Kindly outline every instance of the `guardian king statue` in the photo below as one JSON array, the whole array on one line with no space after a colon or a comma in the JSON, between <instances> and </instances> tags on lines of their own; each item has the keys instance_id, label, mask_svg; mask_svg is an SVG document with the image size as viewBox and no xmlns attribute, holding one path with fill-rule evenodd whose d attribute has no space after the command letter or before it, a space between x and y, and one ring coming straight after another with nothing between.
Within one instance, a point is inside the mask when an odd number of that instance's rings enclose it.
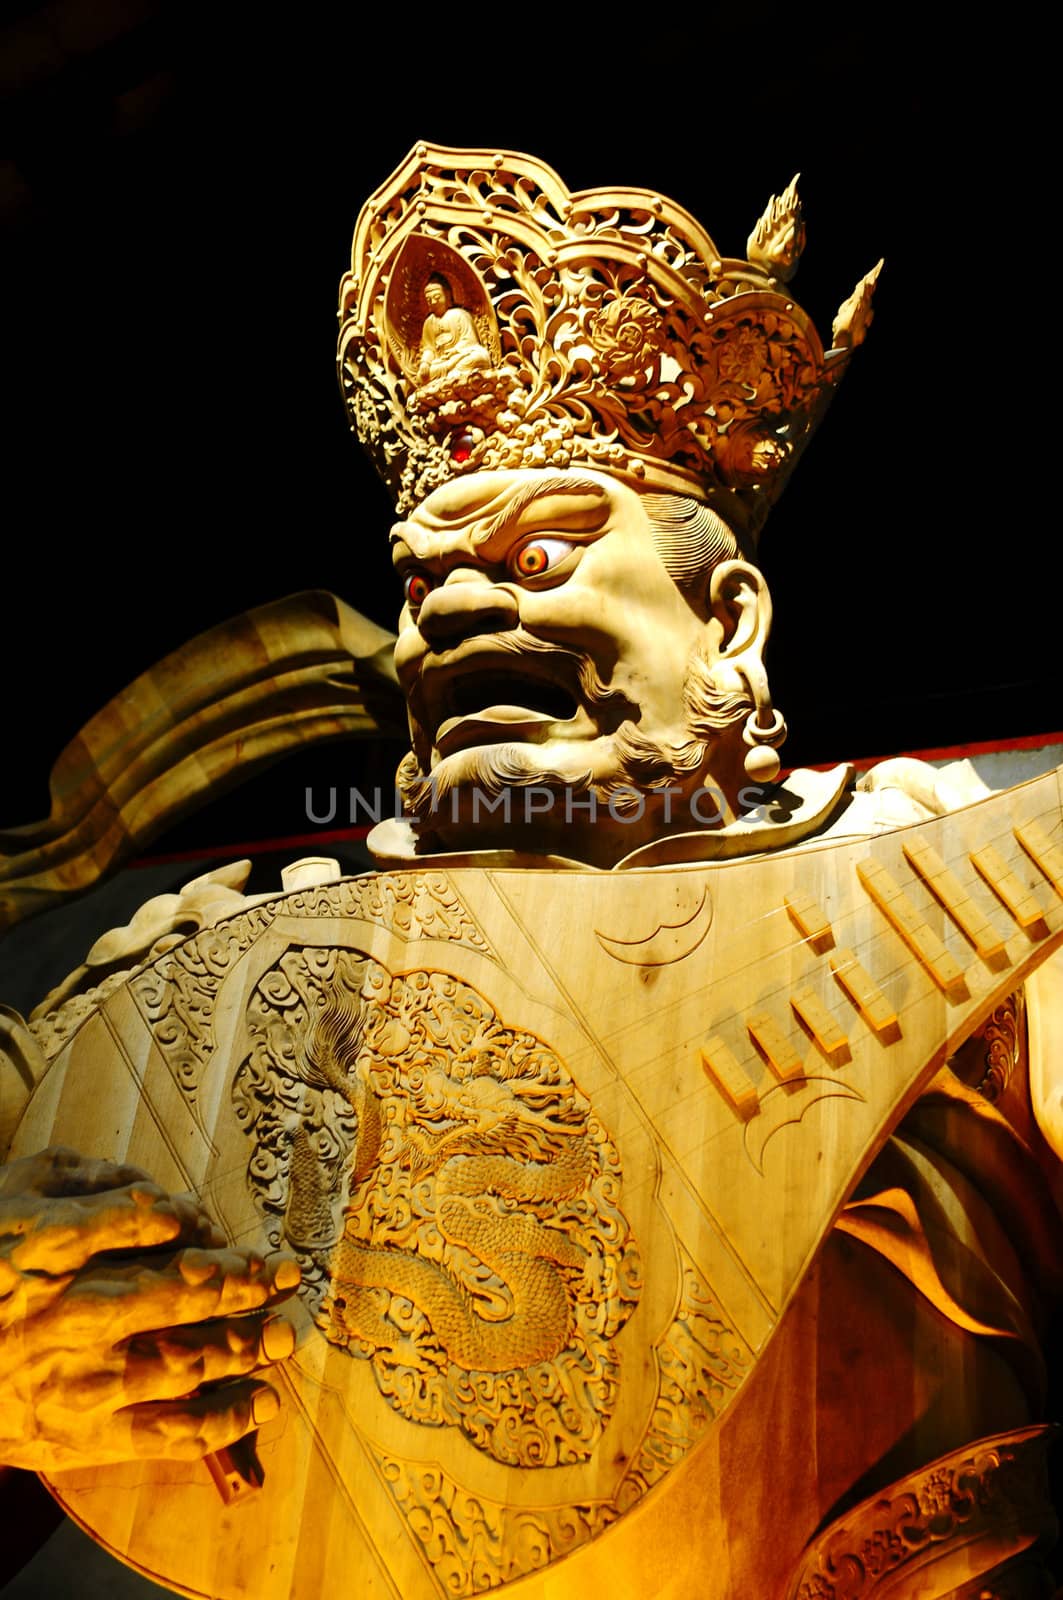
<instances>
[{"instance_id":1,"label":"guardian king statue","mask_svg":"<svg viewBox=\"0 0 1063 1600\"><path fill-rule=\"evenodd\" d=\"M763 666L772 602L755 558L758 534L869 324L877 267L855 287L824 344L788 289L805 237L795 185L770 202L739 259L725 256L691 215L659 194L621 188L576 192L529 156L418 145L362 210L340 296L339 377L351 424L395 498L391 548L405 598L393 654L411 736L397 779L404 812L373 830L378 873L351 879L311 862L277 894L248 897L217 875L148 908L24 1023L8 1017L0 1272L4 1459L44 1471L54 1494L99 1541L158 1581L205 1600L297 1600L332 1590L416 1600L498 1593L520 1600L866 1600L1050 1595L1044 1333L1060 1281L1062 822L1057 774L994 797L967 769L891 760L855 784L851 768L779 775L785 728ZM381 640L349 647L365 684L388 677Z\"/></svg>"}]
</instances>

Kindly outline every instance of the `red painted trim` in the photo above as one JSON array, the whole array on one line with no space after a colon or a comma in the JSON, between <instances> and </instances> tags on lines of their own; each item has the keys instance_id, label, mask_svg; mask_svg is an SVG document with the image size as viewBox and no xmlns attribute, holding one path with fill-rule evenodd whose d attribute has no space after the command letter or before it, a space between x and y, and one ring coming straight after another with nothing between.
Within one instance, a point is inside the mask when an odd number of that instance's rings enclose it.
<instances>
[{"instance_id":1,"label":"red painted trim","mask_svg":"<svg viewBox=\"0 0 1063 1600\"><path fill-rule=\"evenodd\" d=\"M290 851L309 847L316 851L327 844L364 840L370 830L368 825L286 836L179 852L142 856L129 864L135 868L190 861L229 860ZM910 758L928 761L947 761L988 754L1041 749L1054 744L1063 744L1063 731L1001 740L905 752ZM850 763L857 771L869 770L887 757L856 758ZM814 764L811 770L825 771L837 766L837 762ZM782 776L794 769L784 768Z\"/></svg>"},{"instance_id":2,"label":"red painted trim","mask_svg":"<svg viewBox=\"0 0 1063 1600\"><path fill-rule=\"evenodd\" d=\"M1028 750L1039 750L1055 744L1063 744L1063 732L1053 732L1039 735L1021 736L1009 739L902 752L908 758L927 761L952 761L983 755ZM876 756L855 759L848 763L858 770L868 770L889 757ZM826 771L838 764L836 761L814 764L810 770ZM785 774L794 769L783 769Z\"/></svg>"}]
</instances>

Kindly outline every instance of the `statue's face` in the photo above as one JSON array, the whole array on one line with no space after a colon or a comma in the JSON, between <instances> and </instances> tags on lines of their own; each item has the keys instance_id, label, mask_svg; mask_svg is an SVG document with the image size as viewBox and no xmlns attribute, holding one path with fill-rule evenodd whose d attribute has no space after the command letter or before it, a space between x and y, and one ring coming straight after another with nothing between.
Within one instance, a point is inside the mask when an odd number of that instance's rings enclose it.
<instances>
[{"instance_id":1,"label":"statue's face","mask_svg":"<svg viewBox=\"0 0 1063 1600\"><path fill-rule=\"evenodd\" d=\"M437 283L429 283L424 292L425 303L432 314L441 315L447 308L447 294L441 285Z\"/></svg>"},{"instance_id":2,"label":"statue's face","mask_svg":"<svg viewBox=\"0 0 1063 1600\"><path fill-rule=\"evenodd\" d=\"M648 748L690 750L692 736L684 700L690 662L706 649L707 625L672 581L656 552L639 493L599 473L522 471L479 474L442 487L392 533L394 562L407 590L396 650L396 668L408 702L417 780L430 779L438 795L461 798L466 823L470 794L478 785L491 795L513 785L605 793L630 780L632 745L645 763Z\"/></svg>"}]
</instances>

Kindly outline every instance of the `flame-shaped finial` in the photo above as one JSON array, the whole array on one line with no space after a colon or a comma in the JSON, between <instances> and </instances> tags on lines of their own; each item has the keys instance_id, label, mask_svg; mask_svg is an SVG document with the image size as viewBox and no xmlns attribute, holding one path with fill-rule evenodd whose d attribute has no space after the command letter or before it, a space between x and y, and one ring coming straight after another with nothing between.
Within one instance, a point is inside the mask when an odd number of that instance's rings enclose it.
<instances>
[{"instance_id":1,"label":"flame-shaped finial","mask_svg":"<svg viewBox=\"0 0 1063 1600\"><path fill-rule=\"evenodd\" d=\"M778 281L787 282L793 276L805 243L805 230L797 185L800 174L796 174L781 195L772 197L749 237L747 244L748 259Z\"/></svg>"}]
</instances>

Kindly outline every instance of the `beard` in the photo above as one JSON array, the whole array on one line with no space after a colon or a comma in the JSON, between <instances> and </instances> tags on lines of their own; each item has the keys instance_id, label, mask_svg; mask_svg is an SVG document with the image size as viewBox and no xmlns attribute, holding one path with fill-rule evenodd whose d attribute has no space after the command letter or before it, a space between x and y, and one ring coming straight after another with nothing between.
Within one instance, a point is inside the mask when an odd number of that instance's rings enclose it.
<instances>
[{"instance_id":1,"label":"beard","mask_svg":"<svg viewBox=\"0 0 1063 1600\"><path fill-rule=\"evenodd\" d=\"M509 646L517 651L547 650L575 663L584 705L622 716L613 730L592 740L552 741L553 766L540 744L519 742L480 745L455 753L425 771L414 749L402 759L395 780L406 811L428 832L439 831L441 822L477 823L476 794L492 809L509 792L537 788L567 801L566 816L577 801L601 803L618 819L641 816L650 798L695 786L695 780L705 775L722 732L746 719L755 707L749 691L722 687L703 647L696 648L688 664L684 683L682 736L676 741L655 739L641 732L635 720L622 712L636 710L627 698L604 683L590 657L546 644L524 633Z\"/></svg>"}]
</instances>

